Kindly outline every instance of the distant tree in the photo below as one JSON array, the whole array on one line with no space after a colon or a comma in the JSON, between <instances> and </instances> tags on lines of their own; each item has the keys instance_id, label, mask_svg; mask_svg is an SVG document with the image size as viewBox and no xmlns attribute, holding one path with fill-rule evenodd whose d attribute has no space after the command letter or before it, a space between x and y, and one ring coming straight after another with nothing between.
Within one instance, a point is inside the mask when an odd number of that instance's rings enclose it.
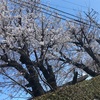
<instances>
[{"instance_id":1,"label":"distant tree","mask_svg":"<svg viewBox=\"0 0 100 100\"><path fill-rule=\"evenodd\" d=\"M95 24L92 20L93 20L97 23L93 17L93 16L90 15L90 13L85 15L87 15L87 20L86 24L84 24L74 25L72 28L71 24L69 27L71 28L70 33L71 35L73 40L71 42L74 46L75 47L74 51L75 49L74 57L73 59L77 61L74 62L72 61L73 64L78 67L82 69L91 76L93 77L99 74L100 74L100 54L99 56L100 50L100 46L99 42L100 38L99 31L100 31L98 26L96 25Z\"/></svg>"},{"instance_id":2,"label":"distant tree","mask_svg":"<svg viewBox=\"0 0 100 100\"><path fill-rule=\"evenodd\" d=\"M10 92L15 90L15 93L10 95L11 98L14 98L16 92L19 95L23 91L31 95L32 97L36 97L42 95L48 91L52 91L56 90L59 85L62 85L73 78L73 83L74 85L77 81L77 77L79 77L79 73L83 72L83 71L93 77L99 74L100 68L100 62L99 58L100 48L100 44L98 44L99 34L98 35L99 29L96 27L92 27L93 25L89 24L90 20L87 21L89 25L87 25L83 23L76 24L74 21L70 22L69 21L65 22L58 18L51 16L43 14L40 10L42 10L40 9L35 7L35 9L26 7L21 8L23 7L20 5L14 6L14 10L10 10L10 9L6 3L7 2L1 2L3 6L0 6L0 72L1 78L0 87L7 89L8 89L9 86ZM58 16L57 13L52 13L56 16ZM72 70L76 70L75 74ZM2 91L6 92L7 91L3 90Z\"/></svg>"}]
</instances>

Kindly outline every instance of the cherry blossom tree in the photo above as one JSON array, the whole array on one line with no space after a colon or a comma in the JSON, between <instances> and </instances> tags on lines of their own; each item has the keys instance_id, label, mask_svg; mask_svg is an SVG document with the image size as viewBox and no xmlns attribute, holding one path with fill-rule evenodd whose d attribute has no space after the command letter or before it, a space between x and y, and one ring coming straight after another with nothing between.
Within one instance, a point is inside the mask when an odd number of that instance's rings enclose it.
<instances>
[{"instance_id":1,"label":"cherry blossom tree","mask_svg":"<svg viewBox=\"0 0 100 100\"><path fill-rule=\"evenodd\" d=\"M77 82L75 79L75 75L78 77L81 72L85 72L93 77L99 74L100 68L99 54L100 52L100 44L98 43L99 37L99 31L98 27L94 27L90 24L90 20L87 21L87 25L81 22L78 24L73 21L62 21L60 17L55 17L51 15L45 15L38 6L35 6L35 8L23 7L23 5L20 5L16 4L16 6L11 5L13 9L11 9L7 3L7 2L2 1L1 3L0 10L0 73L2 81L0 83L1 87L6 89L10 92L14 91L14 94L8 95L12 98L14 98L16 94L20 96L22 92L30 94L30 96L35 97L42 95L48 91L52 91L56 90L58 86L62 85L68 81L69 81L73 78L73 83L72 81L73 84ZM79 72L74 74L74 79L73 77L73 73L75 70ZM58 16L57 13L53 13L53 15ZM6 91L2 90L1 93ZM34 1L37 2L41 2L39 1ZM32 1L30 0L30 2L34 2Z\"/></svg>"},{"instance_id":2,"label":"cherry blossom tree","mask_svg":"<svg viewBox=\"0 0 100 100\"><path fill-rule=\"evenodd\" d=\"M56 84L57 79L56 74L57 70L56 67L62 65L57 63L58 60L60 55L58 54L57 54L62 46L65 42L69 41L70 37L66 34L67 29L66 26L64 30L63 31L63 27L59 18L57 18L49 16L45 16L45 15L41 13L37 13L33 10L28 8L21 8L17 5L15 9L11 10L8 9L6 2L1 2L3 5L1 7L0 24L1 22L0 29L0 45L0 65L1 71L0 71L2 76L8 78L4 80L6 81L10 80L12 82L9 84L13 85L11 87L15 86L23 89L33 97L39 96L43 94L47 91L49 90L54 91L57 87L57 82ZM55 61L57 62L52 62Z\"/></svg>"}]
</instances>

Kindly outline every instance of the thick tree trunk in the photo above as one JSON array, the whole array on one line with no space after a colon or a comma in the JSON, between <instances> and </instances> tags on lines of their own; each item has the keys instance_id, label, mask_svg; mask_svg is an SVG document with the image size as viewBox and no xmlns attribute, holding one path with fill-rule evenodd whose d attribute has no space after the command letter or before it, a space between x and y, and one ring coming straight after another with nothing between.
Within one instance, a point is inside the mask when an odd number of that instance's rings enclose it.
<instances>
[{"instance_id":1,"label":"thick tree trunk","mask_svg":"<svg viewBox=\"0 0 100 100\"><path fill-rule=\"evenodd\" d=\"M39 78L36 71L33 66L34 66L32 62L29 58L27 54L23 51L24 52L20 51L21 56L20 57L20 61L24 64L26 64L26 67L28 71L30 76L27 78L28 83L29 81L28 87L31 87L32 89L32 93L34 97L36 97L44 94L44 90L40 83L39 82ZM27 85L26 84L26 86L27 86Z\"/></svg>"},{"instance_id":2,"label":"thick tree trunk","mask_svg":"<svg viewBox=\"0 0 100 100\"><path fill-rule=\"evenodd\" d=\"M56 82L55 75L51 74L50 75L44 66L40 66L40 70L41 70L49 85L51 89L51 90L55 90L57 87Z\"/></svg>"},{"instance_id":3,"label":"thick tree trunk","mask_svg":"<svg viewBox=\"0 0 100 100\"><path fill-rule=\"evenodd\" d=\"M12 61L8 63L8 66L14 66L19 72L23 74L24 78L30 83L24 86L32 88L31 95L34 97L36 97L44 94L44 90L40 83L39 84L39 79L37 74L33 67L31 66L26 66L28 69L29 73L19 64L15 61Z\"/></svg>"},{"instance_id":4,"label":"thick tree trunk","mask_svg":"<svg viewBox=\"0 0 100 100\"><path fill-rule=\"evenodd\" d=\"M52 68L49 68L49 70L44 67L42 63L42 61L39 65L39 67L42 72L44 76L47 81L47 83L48 83L51 90L52 91L56 89L57 87L55 76L52 70ZM49 67L51 67L50 65Z\"/></svg>"},{"instance_id":5,"label":"thick tree trunk","mask_svg":"<svg viewBox=\"0 0 100 100\"><path fill-rule=\"evenodd\" d=\"M32 93L34 97L36 97L44 94L44 90L40 83L39 84L39 79L37 74L35 70L32 65L26 65L27 68L29 73L30 73L30 77L28 78L29 86L30 87L32 88Z\"/></svg>"},{"instance_id":6,"label":"thick tree trunk","mask_svg":"<svg viewBox=\"0 0 100 100\"><path fill-rule=\"evenodd\" d=\"M72 82L72 84L76 84L77 82L78 72L74 72L74 76Z\"/></svg>"},{"instance_id":7,"label":"thick tree trunk","mask_svg":"<svg viewBox=\"0 0 100 100\"><path fill-rule=\"evenodd\" d=\"M40 81L36 78L32 78L32 80L30 77L29 82L29 84L32 89L33 98L34 97L35 97L43 95L45 93L43 88L39 82Z\"/></svg>"}]
</instances>

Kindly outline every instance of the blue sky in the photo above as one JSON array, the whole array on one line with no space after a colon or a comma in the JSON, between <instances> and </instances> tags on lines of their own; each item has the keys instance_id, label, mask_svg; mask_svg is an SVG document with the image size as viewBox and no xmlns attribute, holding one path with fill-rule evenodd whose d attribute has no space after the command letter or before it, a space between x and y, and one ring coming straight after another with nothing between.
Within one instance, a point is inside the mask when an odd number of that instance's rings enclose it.
<instances>
[{"instance_id":1,"label":"blue sky","mask_svg":"<svg viewBox=\"0 0 100 100\"><path fill-rule=\"evenodd\" d=\"M100 13L100 6L99 8L100 4L100 0L41 0L44 2L42 3L51 4L51 7L53 4L54 7L62 9L65 7L64 11L65 10L66 10L66 12L68 7L72 9L80 10L84 10L83 11L89 8L93 8L95 10Z\"/></svg>"},{"instance_id":2,"label":"blue sky","mask_svg":"<svg viewBox=\"0 0 100 100\"><path fill-rule=\"evenodd\" d=\"M86 12L90 9L94 9L95 11L99 13L98 16L100 16L100 4L100 0L43 0L41 1L45 4L47 4L51 6L64 11L72 14L78 14L79 12L84 13L84 10Z\"/></svg>"}]
</instances>

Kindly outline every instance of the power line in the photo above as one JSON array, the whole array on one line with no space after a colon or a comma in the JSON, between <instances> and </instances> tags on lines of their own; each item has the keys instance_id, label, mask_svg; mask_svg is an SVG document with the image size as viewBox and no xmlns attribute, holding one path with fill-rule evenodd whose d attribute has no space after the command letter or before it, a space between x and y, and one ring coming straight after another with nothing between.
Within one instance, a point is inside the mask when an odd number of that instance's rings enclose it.
<instances>
[{"instance_id":1,"label":"power line","mask_svg":"<svg viewBox=\"0 0 100 100\"><path fill-rule=\"evenodd\" d=\"M50 15L51 15L52 12L52 11L45 9L47 8L42 8L45 7L47 7L56 11L60 12L60 13L57 14L60 16L62 16L62 18L60 17L58 17L64 20L66 20L66 18L71 19L69 20L74 20L74 21L88 25L88 24L82 21L78 20L74 18L71 18L74 17L78 18L79 17L74 15L60 10L52 7L50 6L48 6L44 4L39 3L37 3L41 5L44 7L42 7L37 6L32 4L28 2L23 1L21 2L17 2L13 0L11 0L12 2L22 5L26 6L27 4L32 6L30 7L32 8L34 8L33 5L34 6L43 10L45 10L45 11L42 11L42 12L47 14ZM65 14L70 15L68 16L64 15L62 15ZM59 16L52 15L52 16L57 17ZM51 13L47 13L49 12L48 11L51 12ZM45 12L46 10L47 11L47 12ZM59 14L62 13L63 13L63 14ZM72 17L68 17L71 16L72 16ZM27 6L29 7L31 6ZM39 12L39 9L38 10ZM64 18L63 19L63 17L64 17ZM84 18L84 20L85 20L85 19ZM87 20L86 19L86 21L87 21Z\"/></svg>"},{"instance_id":2,"label":"power line","mask_svg":"<svg viewBox=\"0 0 100 100\"><path fill-rule=\"evenodd\" d=\"M65 8L71 10L76 11L85 12L78 9L67 7L63 7L58 5L52 4L50 1L48 4L59 7ZM88 7L74 3L69 1L63 0L61 1L65 2L75 5L85 8L89 9L88 8ZM47 4L47 2L42 1L42 2ZM92 8L91 7L91 9L92 9Z\"/></svg>"},{"instance_id":3,"label":"power line","mask_svg":"<svg viewBox=\"0 0 100 100\"><path fill-rule=\"evenodd\" d=\"M28 5L25 5L25 3L23 4L21 4L17 2L13 1L14 3L19 4L25 7L34 8L34 7L41 8L43 10L41 11L40 9L34 9L37 11L42 12L49 15L59 18L63 20L66 20L66 18L63 18L59 16L54 15L53 13L52 15L52 11L46 12L47 11L45 8L43 8L36 6L32 7ZM42 11L44 10L46 10L46 11ZM60 15L62 14L57 14ZM66 17L65 15L64 17ZM50 14L50 12L51 12L51 13ZM68 18L69 18L69 17L68 16Z\"/></svg>"},{"instance_id":4,"label":"power line","mask_svg":"<svg viewBox=\"0 0 100 100\"><path fill-rule=\"evenodd\" d=\"M83 11L73 8L63 6L63 7L59 5L51 4L53 3L48 3L50 5L62 8L74 11L78 11L83 12ZM47 4L47 2L41 1L46 4Z\"/></svg>"},{"instance_id":5,"label":"power line","mask_svg":"<svg viewBox=\"0 0 100 100\"><path fill-rule=\"evenodd\" d=\"M61 0L64 2L74 5L85 8L87 8L87 7L76 3L70 2L72 1L65 0ZM48 0L48 1L49 1L50 0Z\"/></svg>"},{"instance_id":6,"label":"power line","mask_svg":"<svg viewBox=\"0 0 100 100\"><path fill-rule=\"evenodd\" d=\"M43 8L32 4L24 1L21 2L17 2L13 0L9 0L12 2L20 5L25 7L34 8L35 7L40 8L40 9L34 9L37 11L44 13L48 15L50 15L54 17L59 18L63 20L68 20L66 18L73 20L75 24L76 23L77 24L81 23L86 25L90 25L91 24L86 23L86 22L75 19L61 14L57 14L57 15L61 15L62 17L54 15L55 14L50 14L53 12L49 10L49 13L48 10L45 8ZM95 27L97 26L91 25L93 27ZM39 3L38 3L38 4L42 5ZM60 10L58 9L57 9L58 11ZM47 4L46 6L48 7ZM41 9L42 9L43 10L39 10ZM64 16L65 18L63 18ZM55 9L56 9L56 8L55 7ZM44 10L46 11L43 11ZM72 21L71 20L71 22L72 22Z\"/></svg>"},{"instance_id":7,"label":"power line","mask_svg":"<svg viewBox=\"0 0 100 100\"><path fill-rule=\"evenodd\" d=\"M48 9L44 8L43 7L51 8L49 9L54 10L60 13L62 13L68 15L72 17L79 18L81 18L77 16L66 12L55 8L41 3L37 3L40 4L42 6L44 6L40 8L47 10ZM24 3L26 3L30 5L35 6L29 2L22 1L22 5ZM15 2L17 1L12 0L11 1ZM84 19L82 19L86 21L88 20ZM37 7L39 7L38 5ZM21 4L21 1L20 2ZM17 3L18 3L19 2L17 2ZM61 15L62 15L63 14L61 14ZM65 15L64 14L64 16L65 16Z\"/></svg>"},{"instance_id":8,"label":"power line","mask_svg":"<svg viewBox=\"0 0 100 100\"><path fill-rule=\"evenodd\" d=\"M38 3L43 6L48 7L61 13L63 13L77 18L81 18L77 16L67 12L60 10L50 6L44 5L46 4ZM85 18L84 20L86 20Z\"/></svg>"},{"instance_id":9,"label":"power line","mask_svg":"<svg viewBox=\"0 0 100 100\"><path fill-rule=\"evenodd\" d=\"M71 4L76 5L80 7L87 8L87 7L82 5L71 2L67 0L63 0L63 1Z\"/></svg>"},{"instance_id":10,"label":"power line","mask_svg":"<svg viewBox=\"0 0 100 100\"><path fill-rule=\"evenodd\" d=\"M81 5L66 0L62 0L71 4L76 5L81 7L83 7L88 9L88 7ZM67 7L62 7L63 8L69 9L74 11L76 10L76 11L79 11L84 13L85 11L77 10L77 9L72 9ZM95 9L90 8L91 11ZM55 5L55 6L59 6L60 8L61 6L58 5ZM77 18L80 18L80 17L76 16ZM95 11L96 13L100 14L99 13ZM50 3L51 5L54 5L54 4L52 4ZM52 7L53 9L54 7ZM61 12L62 10L60 10ZM65 13L67 13L66 11ZM86 20L85 18L84 20ZM57 9L55 8L55 9ZM42 3L41 3L42 4ZM47 5L46 5L47 6ZM59 10L59 9L58 10ZM64 11L63 12L64 12ZM70 14L70 13L69 13ZM72 14L73 15L73 14ZM74 15L75 16L75 15Z\"/></svg>"}]
</instances>

